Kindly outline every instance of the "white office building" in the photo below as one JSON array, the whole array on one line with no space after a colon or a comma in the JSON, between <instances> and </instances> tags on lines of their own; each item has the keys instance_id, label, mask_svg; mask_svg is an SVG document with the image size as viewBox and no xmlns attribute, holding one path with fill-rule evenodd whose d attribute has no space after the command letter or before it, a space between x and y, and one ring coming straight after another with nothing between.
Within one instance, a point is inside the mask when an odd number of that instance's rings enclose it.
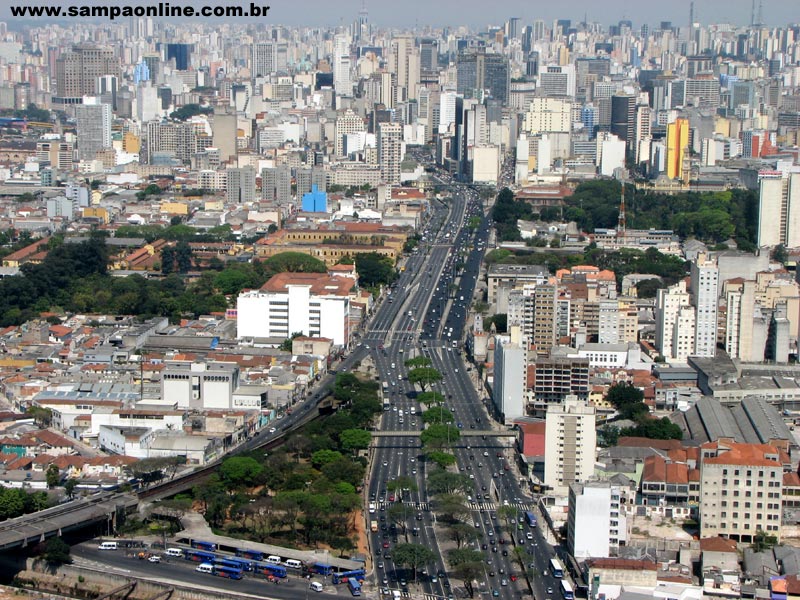
<instances>
[{"instance_id":1,"label":"white office building","mask_svg":"<svg viewBox=\"0 0 800 600\"><path fill-rule=\"evenodd\" d=\"M619 486L612 485L609 481L592 481L583 483L574 483L569 486L567 532L567 549L581 563L584 559L608 557L615 553L616 549L627 542L627 522L624 507L620 507L622 495Z\"/></svg>"},{"instance_id":2,"label":"white office building","mask_svg":"<svg viewBox=\"0 0 800 600\"><path fill-rule=\"evenodd\" d=\"M656 302L655 318L656 322L656 335L655 340L657 350L669 361L675 361L673 354L673 338L679 314L682 308L688 308L690 304L690 297L686 288L686 284L683 280L666 289L658 290ZM684 321L689 313L693 314L693 311L684 311Z\"/></svg>"},{"instance_id":3,"label":"white office building","mask_svg":"<svg viewBox=\"0 0 800 600\"><path fill-rule=\"evenodd\" d=\"M336 346L346 346L349 338L349 316L350 308L349 295L356 282L352 279L316 273L297 273L285 272L274 276L258 290L247 290L239 294L237 301L237 338L262 338L282 341L299 332L306 336L330 338Z\"/></svg>"},{"instance_id":4,"label":"white office building","mask_svg":"<svg viewBox=\"0 0 800 600\"><path fill-rule=\"evenodd\" d=\"M512 326L510 336L498 336L496 339L494 355L494 376L493 401L498 412L502 414L507 422L513 419L526 415L525 396L527 369L526 348L522 341L519 326Z\"/></svg>"}]
</instances>

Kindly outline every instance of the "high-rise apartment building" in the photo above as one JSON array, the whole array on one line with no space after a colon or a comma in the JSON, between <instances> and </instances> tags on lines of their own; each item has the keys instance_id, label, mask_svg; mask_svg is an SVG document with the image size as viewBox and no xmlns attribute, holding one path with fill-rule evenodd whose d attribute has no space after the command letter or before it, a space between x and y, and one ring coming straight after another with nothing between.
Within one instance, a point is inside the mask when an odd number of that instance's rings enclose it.
<instances>
[{"instance_id":1,"label":"high-rise apartment building","mask_svg":"<svg viewBox=\"0 0 800 600\"><path fill-rule=\"evenodd\" d=\"M391 41L389 60L389 71L395 75L396 86L395 103L403 102L417 99L418 90L420 79L420 51L415 45L413 36L395 36Z\"/></svg>"},{"instance_id":2,"label":"high-rise apartment building","mask_svg":"<svg viewBox=\"0 0 800 600\"><path fill-rule=\"evenodd\" d=\"M655 340L658 351L668 360L673 359L673 344L675 332L681 310L690 308L690 296L687 290L685 281L681 281L666 289L658 290L656 301L655 317L656 323L656 331ZM684 331L680 334L685 337L688 333ZM687 314L691 311L684 311L684 320Z\"/></svg>"},{"instance_id":3,"label":"high-rise apartment building","mask_svg":"<svg viewBox=\"0 0 800 600\"><path fill-rule=\"evenodd\" d=\"M787 247L800 247L800 173L794 173L775 171L762 171L759 175L760 186L758 236L758 246L763 247L772 247L782 244Z\"/></svg>"},{"instance_id":4,"label":"high-rise apartment building","mask_svg":"<svg viewBox=\"0 0 800 600\"><path fill-rule=\"evenodd\" d=\"M246 204L255 202L256 198L256 172L254 167L249 166L238 168L230 168L226 170L227 179L226 194L226 202L230 204Z\"/></svg>"},{"instance_id":5,"label":"high-rise apartment building","mask_svg":"<svg viewBox=\"0 0 800 600\"><path fill-rule=\"evenodd\" d=\"M289 204L292 200L292 192L291 187L292 177L291 170L288 165L280 165L277 167L263 168L261 174L262 186L261 199L267 202L271 202L279 204Z\"/></svg>"},{"instance_id":6,"label":"high-rise apartment building","mask_svg":"<svg viewBox=\"0 0 800 600\"><path fill-rule=\"evenodd\" d=\"M382 180L386 183L391 184L396 184L400 182L400 167L403 156L403 143L402 139L403 133L402 125L395 123L380 123L378 127L377 144L378 159L381 171Z\"/></svg>"},{"instance_id":7,"label":"high-rise apartment building","mask_svg":"<svg viewBox=\"0 0 800 600\"><path fill-rule=\"evenodd\" d=\"M484 91L488 92L488 95L506 104L508 100L510 81L510 72L508 62L505 56L498 54L486 54L484 47L479 49L459 54L456 62L457 80L457 92L467 98L481 97Z\"/></svg>"},{"instance_id":8,"label":"high-rise apartment building","mask_svg":"<svg viewBox=\"0 0 800 600\"><path fill-rule=\"evenodd\" d=\"M596 445L596 414L595 407L574 397L568 397L563 404L552 404L547 408L545 434L545 485L552 490L555 495L567 496L570 484L588 480L594 472Z\"/></svg>"},{"instance_id":9,"label":"high-rise apartment building","mask_svg":"<svg viewBox=\"0 0 800 600\"><path fill-rule=\"evenodd\" d=\"M695 328L694 355L702 357L714 357L716 353L717 334L718 326L717 321L719 293L719 271L717 262L704 253L700 253L691 264L691 276L690 281L692 302L696 310L694 326Z\"/></svg>"},{"instance_id":10,"label":"high-rise apartment building","mask_svg":"<svg viewBox=\"0 0 800 600\"><path fill-rule=\"evenodd\" d=\"M71 50L63 52L57 59L55 63L56 95L54 102L64 104L79 103L82 96L93 96L98 94L97 85L98 81L102 76L109 75L119 77L120 73L119 63L112 49L85 44L74 46Z\"/></svg>"},{"instance_id":11,"label":"high-rise apartment building","mask_svg":"<svg viewBox=\"0 0 800 600\"><path fill-rule=\"evenodd\" d=\"M687 152L689 144L689 119L679 118L667 125L667 134L666 173L668 178L684 180L688 179L689 174L688 169L686 164Z\"/></svg>"},{"instance_id":12,"label":"high-rise apartment building","mask_svg":"<svg viewBox=\"0 0 800 600\"><path fill-rule=\"evenodd\" d=\"M537 355L548 356L557 341L557 308L558 290L555 284L536 285L533 293L532 316L533 317L531 343Z\"/></svg>"},{"instance_id":13,"label":"high-rise apartment building","mask_svg":"<svg viewBox=\"0 0 800 600\"><path fill-rule=\"evenodd\" d=\"M97 152L112 147L111 134L112 112L110 104L99 103L76 105L75 110L77 128L78 160L94 160Z\"/></svg>"},{"instance_id":14,"label":"high-rise apartment building","mask_svg":"<svg viewBox=\"0 0 800 600\"><path fill-rule=\"evenodd\" d=\"M532 135L543 133L571 133L573 103L564 98L535 97L530 103L524 119L523 130Z\"/></svg>"},{"instance_id":15,"label":"high-rise apartment building","mask_svg":"<svg viewBox=\"0 0 800 600\"><path fill-rule=\"evenodd\" d=\"M335 126L335 156L340 157L345 156L345 141L348 134L362 132L366 130L364 119L349 109L343 113L341 113L336 117ZM349 149L346 151L350 152L353 151Z\"/></svg>"},{"instance_id":16,"label":"high-rise apartment building","mask_svg":"<svg viewBox=\"0 0 800 600\"><path fill-rule=\"evenodd\" d=\"M351 74L352 65L350 53L350 40L349 36L342 34L334 36L333 53L333 61L334 89L337 95L351 97L353 93L353 82Z\"/></svg>"},{"instance_id":17,"label":"high-rise apartment building","mask_svg":"<svg viewBox=\"0 0 800 600\"><path fill-rule=\"evenodd\" d=\"M763 444L732 443L717 440L700 448L700 538L722 536L744 543L752 543L759 532L781 539L783 464L780 450L774 446Z\"/></svg>"}]
</instances>

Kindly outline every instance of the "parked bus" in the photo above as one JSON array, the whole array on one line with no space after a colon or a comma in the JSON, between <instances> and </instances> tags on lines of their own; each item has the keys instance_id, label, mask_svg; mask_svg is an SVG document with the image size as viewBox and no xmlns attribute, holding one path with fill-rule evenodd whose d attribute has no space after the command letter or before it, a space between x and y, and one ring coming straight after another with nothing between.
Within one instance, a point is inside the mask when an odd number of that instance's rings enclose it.
<instances>
[{"instance_id":1,"label":"parked bus","mask_svg":"<svg viewBox=\"0 0 800 600\"><path fill-rule=\"evenodd\" d=\"M524 517L527 524L531 527L536 527L537 525L537 521L536 517L533 512L529 511L524 512Z\"/></svg>"},{"instance_id":2,"label":"parked bus","mask_svg":"<svg viewBox=\"0 0 800 600\"><path fill-rule=\"evenodd\" d=\"M363 580L365 573L364 569L357 569L355 570L337 573L334 573L332 579L333 584L338 584L347 580L348 584L351 580Z\"/></svg>"},{"instance_id":3,"label":"parked bus","mask_svg":"<svg viewBox=\"0 0 800 600\"><path fill-rule=\"evenodd\" d=\"M256 550L244 549L236 549L236 556L260 562L264 560L264 553Z\"/></svg>"},{"instance_id":4,"label":"parked bus","mask_svg":"<svg viewBox=\"0 0 800 600\"><path fill-rule=\"evenodd\" d=\"M314 563L308 568L311 573L327 576L333 572L333 566L323 563Z\"/></svg>"},{"instance_id":5,"label":"parked bus","mask_svg":"<svg viewBox=\"0 0 800 600\"><path fill-rule=\"evenodd\" d=\"M252 571L253 567L253 563L251 561L239 558L229 557L220 557L214 560L215 565L223 566L238 569L244 571Z\"/></svg>"},{"instance_id":6,"label":"parked bus","mask_svg":"<svg viewBox=\"0 0 800 600\"><path fill-rule=\"evenodd\" d=\"M215 565L214 566L213 574L220 577L238 580L241 580L243 577L243 571L232 567Z\"/></svg>"},{"instance_id":7,"label":"parked bus","mask_svg":"<svg viewBox=\"0 0 800 600\"><path fill-rule=\"evenodd\" d=\"M357 579L353 578L348 578L347 584L349 590L353 596L361 596L361 583Z\"/></svg>"},{"instance_id":8,"label":"parked bus","mask_svg":"<svg viewBox=\"0 0 800 600\"><path fill-rule=\"evenodd\" d=\"M287 576L287 571L284 566L267 563L260 563L254 566L254 571L259 574L269 577L286 578Z\"/></svg>"},{"instance_id":9,"label":"parked bus","mask_svg":"<svg viewBox=\"0 0 800 600\"><path fill-rule=\"evenodd\" d=\"M562 596L564 600L574 600L574 593L571 585L567 580L562 579L560 583L560 587Z\"/></svg>"},{"instance_id":10,"label":"parked bus","mask_svg":"<svg viewBox=\"0 0 800 600\"><path fill-rule=\"evenodd\" d=\"M213 563L216 558L217 558L215 554L200 550L196 550L188 549L184 551L184 556L185 560L196 562L205 563Z\"/></svg>"},{"instance_id":11,"label":"parked bus","mask_svg":"<svg viewBox=\"0 0 800 600\"><path fill-rule=\"evenodd\" d=\"M191 547L206 551L212 552L216 551L217 547L214 543L204 541L192 539L190 542Z\"/></svg>"},{"instance_id":12,"label":"parked bus","mask_svg":"<svg viewBox=\"0 0 800 600\"><path fill-rule=\"evenodd\" d=\"M550 562L550 566L551 572L553 577L558 578L564 578L564 568L560 561L556 558L552 558Z\"/></svg>"}]
</instances>

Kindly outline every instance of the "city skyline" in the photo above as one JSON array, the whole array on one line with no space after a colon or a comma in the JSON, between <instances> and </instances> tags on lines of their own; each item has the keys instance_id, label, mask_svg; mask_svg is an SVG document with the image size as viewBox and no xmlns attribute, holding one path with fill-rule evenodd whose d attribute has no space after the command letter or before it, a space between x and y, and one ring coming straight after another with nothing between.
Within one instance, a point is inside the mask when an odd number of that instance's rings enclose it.
<instances>
[{"instance_id":1,"label":"city skyline","mask_svg":"<svg viewBox=\"0 0 800 600\"><path fill-rule=\"evenodd\" d=\"M557 5L535 6L520 0L507 0L489 10L477 0L447 0L433 4L417 0L404 4L405 11L397 11L395 6L385 1L373 1L363 4L361 0L347 0L333 4L316 0L304 4L308 9L299 14L294 4L286 2L271 2L268 16L260 19L264 25L331 27L348 25L362 7L366 8L371 22L378 27L462 27L480 28L490 25L501 25L510 17L518 17L524 24L539 18L549 23L557 19L569 19L576 23L586 21L607 26L622 20L631 20L635 27L669 20L678 28L689 23L690 0L685 0L667 5L654 5L623 0L610 0L600 5L589 0L572 0ZM758 16L759 7L748 0L740 0L733 3L720 0L696 0L694 4L694 21L704 25L719 23L729 23L735 26L748 26L755 11ZM777 26L798 21L796 5L792 0L762 0L761 10L762 22L768 26ZM11 26L40 26L53 21L44 19L12 19L8 5L0 8L0 18L8 19ZM247 22L245 18L221 18L217 19L196 19L201 22ZM237 3L220 1L208 5L219 6ZM137 1L130 4L136 6L146 6L151 3ZM85 6L93 3L77 1L72 5ZM96 19L97 23L110 23L109 19ZM119 18L114 22L122 23L125 19ZM71 20L59 20L67 25ZM81 19L80 24L88 23L86 19ZM184 3L172 2L176 6Z\"/></svg>"}]
</instances>

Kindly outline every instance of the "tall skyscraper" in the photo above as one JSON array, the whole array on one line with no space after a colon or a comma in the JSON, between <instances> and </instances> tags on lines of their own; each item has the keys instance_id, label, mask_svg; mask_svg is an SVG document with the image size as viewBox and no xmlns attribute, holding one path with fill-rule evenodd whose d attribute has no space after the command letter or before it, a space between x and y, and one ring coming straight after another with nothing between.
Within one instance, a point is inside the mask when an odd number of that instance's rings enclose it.
<instances>
[{"instance_id":1,"label":"tall skyscraper","mask_svg":"<svg viewBox=\"0 0 800 600\"><path fill-rule=\"evenodd\" d=\"M58 104L68 104L79 103L82 96L93 96L97 94L97 83L100 77L107 75L119 76L120 67L112 49L83 44L75 46L69 51L63 52L55 62L56 96L53 101Z\"/></svg>"},{"instance_id":2,"label":"tall skyscraper","mask_svg":"<svg viewBox=\"0 0 800 600\"><path fill-rule=\"evenodd\" d=\"M666 160L667 164L666 173L668 178L673 179L679 179L683 180L688 177L684 164L689 143L689 119L679 118L667 125L667 149Z\"/></svg>"},{"instance_id":3,"label":"tall skyscraper","mask_svg":"<svg viewBox=\"0 0 800 600\"><path fill-rule=\"evenodd\" d=\"M526 384L526 350L520 335L520 329L517 325L511 328L511 336L500 336L496 338L494 355L495 373L495 388L492 396L496 411L502 415L506 423L515 418L526 416L525 396Z\"/></svg>"},{"instance_id":4,"label":"tall skyscraper","mask_svg":"<svg viewBox=\"0 0 800 600\"><path fill-rule=\"evenodd\" d=\"M690 298L685 281L681 281L666 289L660 289L657 294L655 314L656 326L656 333L655 340L657 349L668 361L673 358L673 350L676 325L679 321L679 315L682 310L690 308ZM679 331L680 336L687 337L689 331ZM692 332L692 342L694 337Z\"/></svg>"},{"instance_id":5,"label":"tall skyscraper","mask_svg":"<svg viewBox=\"0 0 800 600\"><path fill-rule=\"evenodd\" d=\"M388 184L396 184L400 182L400 165L403 158L403 143L402 139L403 133L403 129L401 125L396 123L380 123L378 127L377 143L378 159L380 167L382 181Z\"/></svg>"},{"instance_id":6,"label":"tall skyscraper","mask_svg":"<svg viewBox=\"0 0 800 600\"><path fill-rule=\"evenodd\" d=\"M499 54L486 54L484 47L458 55L456 68L457 72L457 92L467 98L480 98L484 92L505 104L507 103L510 84L510 78L508 62L504 56Z\"/></svg>"},{"instance_id":7,"label":"tall skyscraper","mask_svg":"<svg viewBox=\"0 0 800 600\"><path fill-rule=\"evenodd\" d=\"M175 69L184 71L189 69L191 62L192 44L178 43L168 43L166 46L166 61L175 60Z\"/></svg>"},{"instance_id":8,"label":"tall skyscraper","mask_svg":"<svg viewBox=\"0 0 800 600\"><path fill-rule=\"evenodd\" d=\"M252 45L252 54L251 73L253 77L266 76L277 71L277 52L276 43L272 41L265 42L257 42Z\"/></svg>"},{"instance_id":9,"label":"tall skyscraper","mask_svg":"<svg viewBox=\"0 0 800 600\"><path fill-rule=\"evenodd\" d=\"M262 189L261 198L263 201L281 204L287 204L292 201L291 186L292 177L290 168L286 165L280 165L277 167L265 168L261 170Z\"/></svg>"},{"instance_id":10,"label":"tall skyscraper","mask_svg":"<svg viewBox=\"0 0 800 600\"><path fill-rule=\"evenodd\" d=\"M334 88L337 95L349 97L353 95L353 83L351 73L352 66L350 52L350 38L342 33L334 37L333 52Z\"/></svg>"},{"instance_id":11,"label":"tall skyscraper","mask_svg":"<svg viewBox=\"0 0 800 600\"><path fill-rule=\"evenodd\" d=\"M79 160L94 160L97 152L111 147L111 132L112 112L110 104L98 103L94 104L83 104L75 106L75 111L77 126L77 132L78 154Z\"/></svg>"},{"instance_id":12,"label":"tall skyscraper","mask_svg":"<svg viewBox=\"0 0 800 600\"><path fill-rule=\"evenodd\" d=\"M340 157L345 155L345 137L349 134L365 131L365 124L363 118L348 109L347 111L337 116L335 123L335 156Z\"/></svg>"},{"instance_id":13,"label":"tall skyscraper","mask_svg":"<svg viewBox=\"0 0 800 600\"><path fill-rule=\"evenodd\" d=\"M631 153L635 147L636 129L636 96L630 95L614 95L611 100L611 133L625 141L627 152Z\"/></svg>"},{"instance_id":14,"label":"tall skyscraper","mask_svg":"<svg viewBox=\"0 0 800 600\"><path fill-rule=\"evenodd\" d=\"M716 356L718 302L719 298L719 270L716 262L701 252L691 264L691 294L696 313L695 318L695 330L694 355L704 357L712 357Z\"/></svg>"},{"instance_id":15,"label":"tall skyscraper","mask_svg":"<svg viewBox=\"0 0 800 600\"><path fill-rule=\"evenodd\" d=\"M394 73L397 87L395 99L396 103L417 99L418 90L420 79L420 51L415 46L415 39L410 36L403 35L395 37L391 40L391 46L389 58L389 72Z\"/></svg>"},{"instance_id":16,"label":"tall skyscraper","mask_svg":"<svg viewBox=\"0 0 800 600\"><path fill-rule=\"evenodd\" d=\"M772 247L782 244L787 247L800 247L800 173L792 173L776 171L766 171L759 173L760 187L758 236L758 246L763 247Z\"/></svg>"}]
</instances>

